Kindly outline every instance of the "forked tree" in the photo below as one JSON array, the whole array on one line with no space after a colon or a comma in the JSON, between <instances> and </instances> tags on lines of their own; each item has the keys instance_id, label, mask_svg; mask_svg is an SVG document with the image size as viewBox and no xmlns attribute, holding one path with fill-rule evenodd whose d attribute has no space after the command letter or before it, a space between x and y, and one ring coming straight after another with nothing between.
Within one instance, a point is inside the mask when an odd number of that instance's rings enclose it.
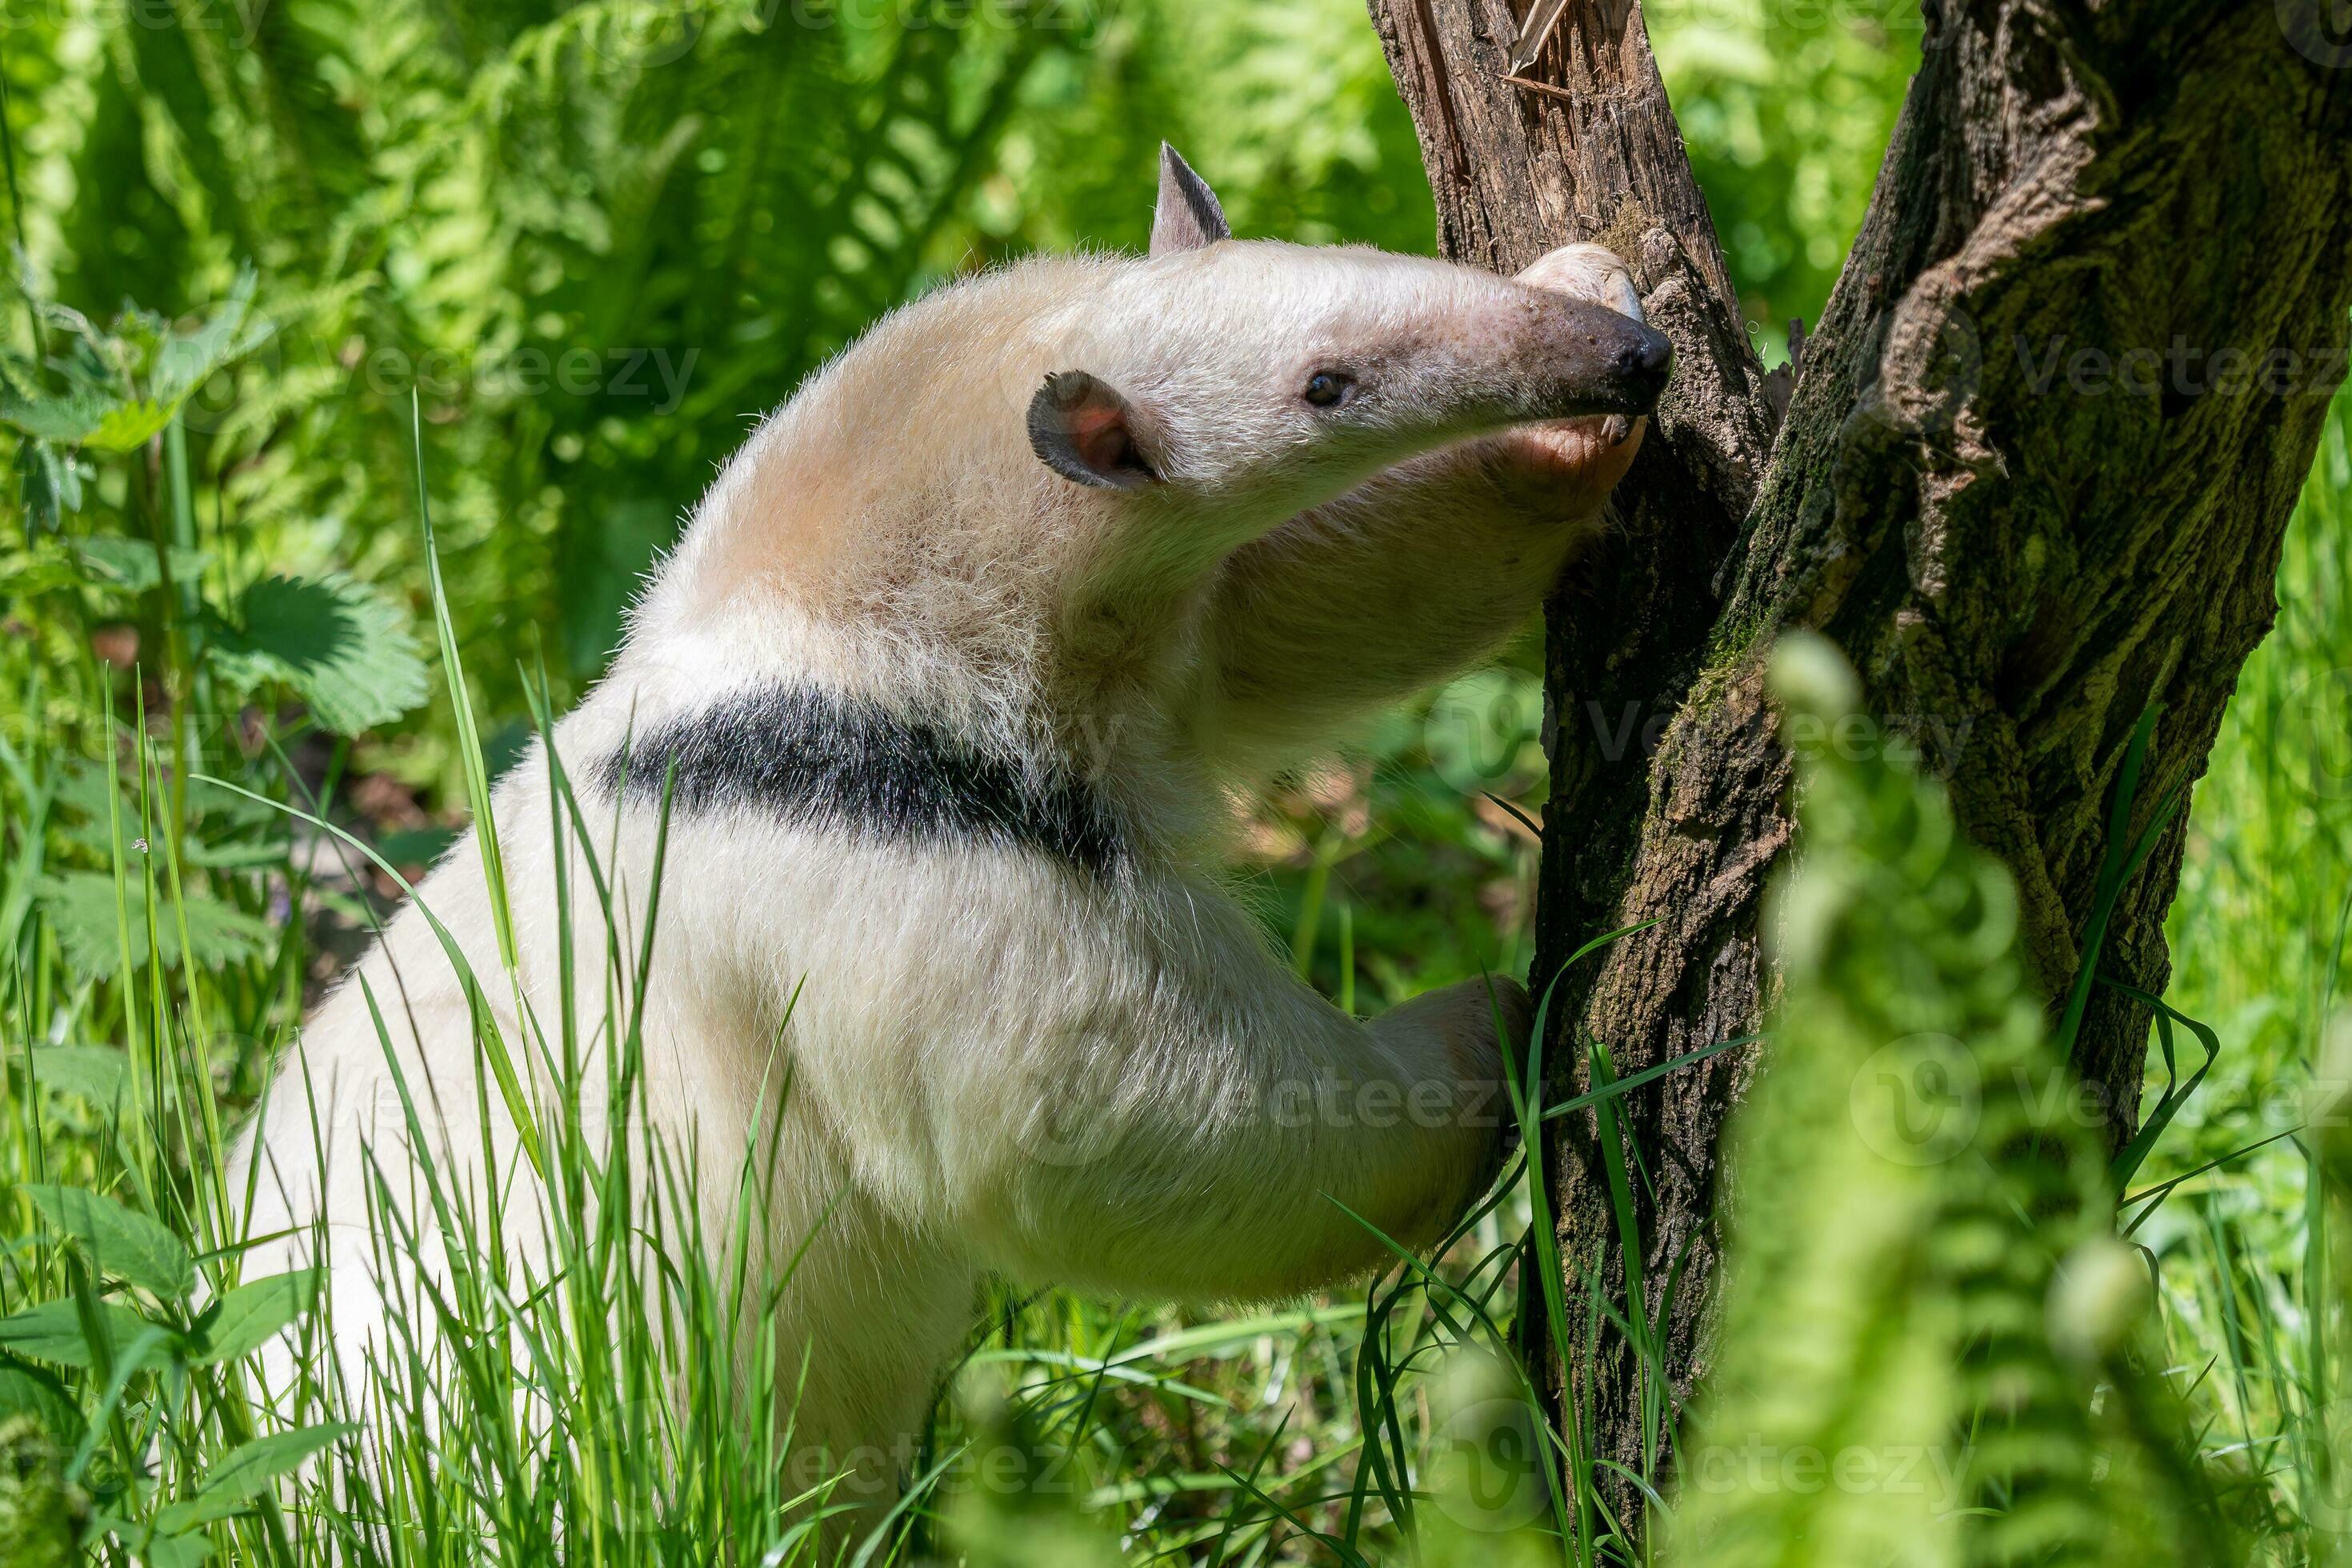
<instances>
[{"instance_id":1,"label":"forked tree","mask_svg":"<svg viewBox=\"0 0 2352 1568\"><path fill-rule=\"evenodd\" d=\"M1850 655L1879 720L1946 776L1962 826L2014 872L2030 962L2057 1010L2074 985L2114 837L2153 847L2114 905L2072 1059L2114 1147L2134 1132L2151 1013L2125 990L2160 994L2170 973L2162 928L2185 852L2185 814L2158 815L2203 772L2242 662L2272 625L2281 541L2345 366L2352 279L2352 32L2340 0L1924 0L1924 52L1859 237L1790 384L1760 364L1633 0L1370 0L1395 78L1416 121L1447 256L1512 272L1559 243L1600 238L1622 254L1679 355L1676 377L1616 507L1618 529L1549 605L1547 662L1551 770L1538 893L1536 989L1558 977L1545 1043L1556 1098L1589 1088L1594 1041L1622 1077L1755 1030L1775 984L1759 942L1759 892L1789 837L1789 765L1761 695L1761 653L1780 627L1817 627ZM1642 1282L1653 1316L1672 1280L1660 1351L1679 1391L1704 1369L1722 1182L1717 1138L1767 1042L1673 1071L1627 1097L1623 1128L1655 1182L1639 1199ZM1591 1115L1563 1120L1545 1159L1576 1311L1587 1311L1584 1270L1621 1302L1625 1282ZM1602 1324L1596 1363L1549 1369L1554 1393L1591 1401L1601 1457L1640 1465L1640 1370L1623 1335ZM2153 742L2125 821L2110 822L2132 736L2154 710ZM1566 956L1597 932L1647 925L1562 973Z\"/></svg>"}]
</instances>

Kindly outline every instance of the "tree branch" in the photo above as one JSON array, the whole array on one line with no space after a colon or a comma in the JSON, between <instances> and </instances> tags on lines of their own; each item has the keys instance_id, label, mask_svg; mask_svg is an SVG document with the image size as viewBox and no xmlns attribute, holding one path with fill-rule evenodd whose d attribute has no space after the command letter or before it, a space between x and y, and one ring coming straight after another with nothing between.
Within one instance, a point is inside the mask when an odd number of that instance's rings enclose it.
<instances>
[{"instance_id":1,"label":"tree branch","mask_svg":"<svg viewBox=\"0 0 2352 1568\"><path fill-rule=\"evenodd\" d=\"M2343 366L2352 289L2352 54L2290 24L2298 0L1927 0L1927 47L1861 237L1813 336L1772 459L1774 391L1755 365L1641 26L1626 0L1572 0L1527 87L1503 75L1515 22L1502 0L1372 0L1373 14L1422 135L1448 254L1507 269L1565 240L1599 237L1624 253L1682 358L1658 433L1622 492L1619 538L1549 608L1553 773L1539 907L1537 980L1594 932L1655 920L1559 985L1547 1060L1580 1070L1583 1039L1605 1041L1622 1074L1755 1027L1772 987L1757 932L1758 897L1789 832L1780 804L1789 773L1761 695L1757 652L1782 625L1823 628L1856 660L1875 711L1948 775L1961 825L2006 860L2020 883L2027 950L2053 996L2072 983L2108 837L2106 813L2123 749L2145 708L2164 709L2136 833L2160 795L2201 773L2239 667L2271 623L2278 546ZM1642 1209L1643 1272L1679 1385L1702 1359L1720 1124L1752 1064L1727 1055L1627 1098L1627 1127L1657 1186ZM2147 1015L2103 989L2078 1036L2074 1059L2117 1143L2136 1119ZM2177 819L2116 910L2103 968L2151 993L2169 976L2161 931L2185 839ZM1573 1119L1551 1164L1566 1256L1624 1289L1588 1119ZM1602 1455L1642 1466L1640 1369L1613 1340L1586 1377ZM1681 1293L1659 1300L1679 1260Z\"/></svg>"}]
</instances>

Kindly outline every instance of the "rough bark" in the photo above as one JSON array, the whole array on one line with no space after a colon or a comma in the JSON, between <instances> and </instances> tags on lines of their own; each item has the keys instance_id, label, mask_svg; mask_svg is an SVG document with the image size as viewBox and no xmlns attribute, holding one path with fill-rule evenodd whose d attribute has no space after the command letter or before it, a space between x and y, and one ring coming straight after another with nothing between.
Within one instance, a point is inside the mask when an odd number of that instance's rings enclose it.
<instances>
[{"instance_id":1,"label":"rough bark","mask_svg":"<svg viewBox=\"0 0 2352 1568\"><path fill-rule=\"evenodd\" d=\"M1605 1042L1621 1075L1755 1028L1772 987L1758 937L1758 896L1786 838L1788 767L1759 693L1758 656L1780 626L1819 627L1849 651L1878 714L1948 778L1961 823L2016 874L2031 963L2053 998L2072 981L2108 836L2106 813L2127 739L2145 709L2162 709L2135 833L2162 795L2201 775L2242 662L2271 625L2279 543L2344 366L2352 270L2352 51L2324 31L2316 0L1927 0L1927 47L1855 249L1813 336L1775 443L1776 391L1757 371L1642 27L1630 0L1576 0L1529 76L1566 97L1501 79L1517 19L1505 0L1370 0L1396 77L1418 123L1448 254L1507 269L1571 238L1615 241L1681 355L1676 386L1621 501L1616 544L1549 612L1553 775L1539 898L1537 983L1591 935L1647 920L1658 922L1565 973L1550 1008L1554 1098L1585 1085L1583 1040ZM1734 1051L1629 1098L1628 1137L1656 1181L1640 1213L1650 1311L1680 1263L1664 1349L1679 1392L1703 1370L1722 1123L1755 1059ZM1588 1268L1622 1301L1624 1278L1588 1117L1570 1120L1549 1156L1573 1302ZM2185 840L2178 819L2121 900L2101 973L2158 993L2170 972L2162 933ZM2079 1031L2074 1061L2119 1143L2136 1119L2148 1016L2102 989ZM1551 1371L1596 1416L1601 1455L1642 1468L1639 1377L1622 1336L1605 1332L1597 1363Z\"/></svg>"}]
</instances>

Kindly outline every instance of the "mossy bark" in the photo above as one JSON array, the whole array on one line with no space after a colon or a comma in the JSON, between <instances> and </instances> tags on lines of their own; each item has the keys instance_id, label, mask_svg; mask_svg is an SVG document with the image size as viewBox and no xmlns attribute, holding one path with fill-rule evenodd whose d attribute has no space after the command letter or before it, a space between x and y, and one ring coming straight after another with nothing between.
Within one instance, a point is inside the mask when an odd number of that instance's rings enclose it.
<instances>
[{"instance_id":1,"label":"mossy bark","mask_svg":"<svg viewBox=\"0 0 2352 1568\"><path fill-rule=\"evenodd\" d=\"M2143 711L2162 710L2132 834L2168 793L2201 776L2242 663L2271 626L2280 542L2344 369L2352 286L2352 39L2330 36L2321 0L1927 0L1925 51L1862 232L1790 388L1755 361L1633 0L1574 0L1524 82L1503 79L1518 21L1508 0L1370 0L1371 12L1420 132L1447 254L1507 271L1566 241L1601 237L1623 254L1679 355L1676 382L1619 501L1614 542L1560 590L1548 611L1552 771L1538 921L1538 989L1578 944L1608 929L1655 921L1560 977L1549 1016L1555 1099L1585 1085L1585 1041L1605 1043L1621 1075L1754 1029L1774 984L1758 947L1759 893L1789 837L1787 756L1773 738L1757 655L1780 626L1823 630L1862 671L1870 710L1948 782L1959 823L2017 878L2032 978L2054 999L2073 982L2103 859L2118 765ZM1628 1131L1655 1185L1640 1207L1642 1272L1678 1393L1704 1368L1717 1239L1718 1135L1753 1061L1732 1051L1630 1097ZM1547 1152L1574 1303L1589 1268L1622 1300L1624 1270L1589 1117L1572 1119ZM2132 1131L2150 1018L2116 991L2098 991L2073 1053L2110 1147ZM2154 994L2170 973L2162 931L2186 839L2177 816L2121 898L2101 973ZM1594 1412L1601 1456L1642 1467L1641 1375L1622 1335L1605 1332L1598 1363L1550 1373Z\"/></svg>"}]
</instances>

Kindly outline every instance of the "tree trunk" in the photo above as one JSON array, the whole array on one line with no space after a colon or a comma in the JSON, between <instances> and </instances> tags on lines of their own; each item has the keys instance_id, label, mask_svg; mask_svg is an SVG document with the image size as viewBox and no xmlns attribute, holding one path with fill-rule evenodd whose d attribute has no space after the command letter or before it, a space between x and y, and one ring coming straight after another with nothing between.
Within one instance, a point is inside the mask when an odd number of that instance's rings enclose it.
<instances>
[{"instance_id":1,"label":"tree trunk","mask_svg":"<svg viewBox=\"0 0 2352 1568\"><path fill-rule=\"evenodd\" d=\"M1632 0L1573 0L1524 83L1502 79L1519 21L1505 0L1370 0L1392 69L1418 124L1447 254L1510 271L1553 245L1598 237L1625 257L1679 356L1675 384L1619 501L1617 537L1549 606L1552 794L1546 814L1535 979L1538 991L1579 943L1607 930L1654 921L1559 979L1546 1045L1554 1100L1589 1086L1587 1040L1606 1045L1619 1076L1755 1029L1772 988L1758 933L1759 894L1787 837L1787 765L1760 693L1759 653L1781 626L1818 627L1849 652L1882 722L1948 780L1960 822L2015 873L2030 962L2053 999L2073 984L2102 865L2119 764L2144 710L2161 710L2130 833L2203 771L2240 667L2271 624L2281 539L2345 365L2352 263L2352 40L2325 32L2325 0L1927 0L1926 49L1868 215L1787 403L1748 351L1732 291ZM1625 1101L1628 1143L1654 1183L1636 1206L1643 1313L1679 1399L1703 1366L1716 1249L1717 1138L1755 1062L1737 1050L1671 1074ZM1588 1313L1587 1270L1624 1310L1624 1259L1590 1113L1564 1121L1546 1155L1574 1310ZM2174 817L2116 908L2101 974L2158 994L2170 973L2161 921L2177 887L2185 816ZM2115 1145L2137 1121L2147 1012L2102 986L2075 1036L2074 1063ZM1556 1396L1590 1412L1598 1456L1650 1471L1637 1358L1613 1329L1591 1364L1549 1368Z\"/></svg>"}]
</instances>

